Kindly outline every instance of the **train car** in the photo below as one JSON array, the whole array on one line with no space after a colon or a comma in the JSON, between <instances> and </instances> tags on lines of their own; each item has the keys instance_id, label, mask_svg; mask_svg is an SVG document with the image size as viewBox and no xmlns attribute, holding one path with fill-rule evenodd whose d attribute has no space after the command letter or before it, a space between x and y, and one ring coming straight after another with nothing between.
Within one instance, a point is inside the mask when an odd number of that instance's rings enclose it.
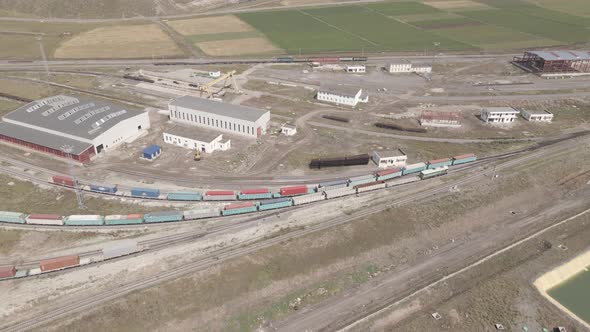
<instances>
[{"instance_id":1,"label":"train car","mask_svg":"<svg viewBox=\"0 0 590 332\"><path fill-rule=\"evenodd\" d=\"M105 224L108 225L120 225L135 224L139 224L143 223L143 214L130 214L126 215L111 215L105 216Z\"/></svg>"},{"instance_id":2,"label":"train car","mask_svg":"<svg viewBox=\"0 0 590 332\"><path fill-rule=\"evenodd\" d=\"M267 199L273 198L272 197L272 193L267 189L245 189L247 190L242 190L238 195L238 199L243 200Z\"/></svg>"},{"instance_id":3,"label":"train car","mask_svg":"<svg viewBox=\"0 0 590 332\"><path fill-rule=\"evenodd\" d=\"M386 181L386 187L391 187L398 186L410 183L416 182L421 180L419 176L414 175L412 176L408 175L403 177L394 179L392 180Z\"/></svg>"},{"instance_id":4,"label":"train car","mask_svg":"<svg viewBox=\"0 0 590 332\"><path fill-rule=\"evenodd\" d=\"M90 184L88 188L92 191L106 193L115 193L119 190L118 189L117 185L96 184L95 184Z\"/></svg>"},{"instance_id":5,"label":"train car","mask_svg":"<svg viewBox=\"0 0 590 332\"><path fill-rule=\"evenodd\" d=\"M367 183L358 185L353 188L359 193L380 189L386 188L386 183L383 181L377 181L375 182Z\"/></svg>"},{"instance_id":6,"label":"train car","mask_svg":"<svg viewBox=\"0 0 590 332\"><path fill-rule=\"evenodd\" d=\"M368 174L370 175L365 175L353 177L352 176L349 180L349 186L352 187L362 184L374 182L376 180L376 176L372 174Z\"/></svg>"},{"instance_id":7,"label":"train car","mask_svg":"<svg viewBox=\"0 0 590 332\"><path fill-rule=\"evenodd\" d=\"M292 206L293 204L292 198L279 198L277 199L272 199L261 201L259 204L259 210L262 211L266 210L282 208Z\"/></svg>"},{"instance_id":8,"label":"train car","mask_svg":"<svg viewBox=\"0 0 590 332\"><path fill-rule=\"evenodd\" d=\"M182 221L183 219L183 213L180 211L173 210L171 211L162 211L158 212L148 213L144 215L144 222L147 223L169 222Z\"/></svg>"},{"instance_id":9,"label":"train car","mask_svg":"<svg viewBox=\"0 0 590 332\"><path fill-rule=\"evenodd\" d=\"M448 166L443 166L437 168L424 170L420 172L420 177L422 180L431 178L447 174L448 172Z\"/></svg>"},{"instance_id":10,"label":"train car","mask_svg":"<svg viewBox=\"0 0 590 332\"><path fill-rule=\"evenodd\" d=\"M258 207L258 203L252 202L241 202L239 203L235 203L224 206L222 211L222 215L226 216L229 215L244 214L245 213L256 212Z\"/></svg>"},{"instance_id":11,"label":"train car","mask_svg":"<svg viewBox=\"0 0 590 332\"><path fill-rule=\"evenodd\" d=\"M0 266L0 279L11 278L12 278L16 276L17 271L15 266Z\"/></svg>"},{"instance_id":12,"label":"train car","mask_svg":"<svg viewBox=\"0 0 590 332\"><path fill-rule=\"evenodd\" d=\"M206 201L221 201L234 200L236 199L236 195L234 191L206 191L204 197L202 198Z\"/></svg>"},{"instance_id":13,"label":"train car","mask_svg":"<svg viewBox=\"0 0 590 332\"><path fill-rule=\"evenodd\" d=\"M167 194L167 200L184 201L199 201L203 200L203 197L201 193L197 192L171 192Z\"/></svg>"},{"instance_id":14,"label":"train car","mask_svg":"<svg viewBox=\"0 0 590 332\"><path fill-rule=\"evenodd\" d=\"M419 163L407 165L402 169L402 175L417 173L428 168L426 164L421 162L422 163Z\"/></svg>"},{"instance_id":15,"label":"train car","mask_svg":"<svg viewBox=\"0 0 590 332\"><path fill-rule=\"evenodd\" d=\"M331 199L344 196L352 195L356 194L356 189L355 189L351 187L345 187L347 188L342 188L330 190L328 190L324 192L326 196L327 199Z\"/></svg>"},{"instance_id":16,"label":"train car","mask_svg":"<svg viewBox=\"0 0 590 332\"><path fill-rule=\"evenodd\" d=\"M354 61L353 59L355 58L351 57L339 57L339 61L344 62L350 62Z\"/></svg>"},{"instance_id":17,"label":"train car","mask_svg":"<svg viewBox=\"0 0 590 332\"><path fill-rule=\"evenodd\" d=\"M160 190L159 189L141 188L137 187L131 189L131 196L136 197L158 198L159 198L160 194Z\"/></svg>"},{"instance_id":18,"label":"train car","mask_svg":"<svg viewBox=\"0 0 590 332\"><path fill-rule=\"evenodd\" d=\"M26 223L28 224L45 225L56 225L60 226L63 225L63 216L54 214L31 214L26 217Z\"/></svg>"},{"instance_id":19,"label":"train car","mask_svg":"<svg viewBox=\"0 0 590 332\"><path fill-rule=\"evenodd\" d=\"M433 169L445 166L451 166L452 164L452 159L450 158L442 158L444 159L440 159L432 160L428 161L427 165L427 169Z\"/></svg>"},{"instance_id":20,"label":"train car","mask_svg":"<svg viewBox=\"0 0 590 332\"><path fill-rule=\"evenodd\" d=\"M75 186L75 182L73 178L66 176L56 175L52 177L52 181L53 183L61 185L70 187L74 187Z\"/></svg>"},{"instance_id":21,"label":"train car","mask_svg":"<svg viewBox=\"0 0 590 332\"><path fill-rule=\"evenodd\" d=\"M136 240L122 240L110 245L102 250L102 256L104 260L129 255L141 251L141 248Z\"/></svg>"},{"instance_id":22,"label":"train car","mask_svg":"<svg viewBox=\"0 0 590 332\"><path fill-rule=\"evenodd\" d=\"M272 198L280 198L282 197L280 193L276 192L278 193L272 193Z\"/></svg>"},{"instance_id":23,"label":"train car","mask_svg":"<svg viewBox=\"0 0 590 332\"><path fill-rule=\"evenodd\" d=\"M287 196L292 196L308 194L309 192L309 188L305 185L302 185L298 186L294 186L284 187L280 188L280 194L282 197Z\"/></svg>"},{"instance_id":24,"label":"train car","mask_svg":"<svg viewBox=\"0 0 590 332\"><path fill-rule=\"evenodd\" d=\"M321 191L336 189L346 187L348 186L349 181L350 180L347 179L343 180L337 180L333 181L323 182L318 185L318 192Z\"/></svg>"},{"instance_id":25,"label":"train car","mask_svg":"<svg viewBox=\"0 0 590 332\"><path fill-rule=\"evenodd\" d=\"M475 154L467 154L463 155L455 156L452 158L452 165L457 165L465 163L473 162L477 160L477 158Z\"/></svg>"},{"instance_id":26,"label":"train car","mask_svg":"<svg viewBox=\"0 0 590 332\"><path fill-rule=\"evenodd\" d=\"M300 205L314 202L324 200L326 199L324 192L320 192L316 193L308 194L297 196L292 197L293 203L293 205L297 206Z\"/></svg>"},{"instance_id":27,"label":"train car","mask_svg":"<svg viewBox=\"0 0 590 332\"><path fill-rule=\"evenodd\" d=\"M55 258L44 260L41 261L39 265L42 272L46 272L50 271L59 270L71 267L80 265L80 257L77 255L69 255L71 256L66 256Z\"/></svg>"},{"instance_id":28,"label":"train car","mask_svg":"<svg viewBox=\"0 0 590 332\"><path fill-rule=\"evenodd\" d=\"M368 58L366 57L353 57L353 61L359 61L363 62L368 60Z\"/></svg>"},{"instance_id":29,"label":"train car","mask_svg":"<svg viewBox=\"0 0 590 332\"><path fill-rule=\"evenodd\" d=\"M376 172L376 180L380 181L385 180L394 179L392 178L400 177L402 174L402 169L400 168L391 168L393 169L388 169Z\"/></svg>"},{"instance_id":30,"label":"train car","mask_svg":"<svg viewBox=\"0 0 590 332\"><path fill-rule=\"evenodd\" d=\"M0 211L0 222L13 223L24 224L26 220L26 215L22 213L16 212L4 211Z\"/></svg>"},{"instance_id":31,"label":"train car","mask_svg":"<svg viewBox=\"0 0 590 332\"><path fill-rule=\"evenodd\" d=\"M64 218L64 224L70 226L99 226L104 224L104 217L99 215L71 215Z\"/></svg>"},{"instance_id":32,"label":"train car","mask_svg":"<svg viewBox=\"0 0 590 332\"><path fill-rule=\"evenodd\" d=\"M294 62L294 58L292 57L278 57L274 60L277 62L282 63L287 63Z\"/></svg>"},{"instance_id":33,"label":"train car","mask_svg":"<svg viewBox=\"0 0 590 332\"><path fill-rule=\"evenodd\" d=\"M201 208L197 209L187 210L183 212L184 220L189 220L206 218L215 217L219 217L221 213L220 212L219 208Z\"/></svg>"},{"instance_id":34,"label":"train car","mask_svg":"<svg viewBox=\"0 0 590 332\"><path fill-rule=\"evenodd\" d=\"M368 154L359 154L361 155L347 156L328 158L319 158L310 160L309 168L314 169L319 169L329 167L349 166L358 165L367 165L369 161L370 157Z\"/></svg>"}]
</instances>

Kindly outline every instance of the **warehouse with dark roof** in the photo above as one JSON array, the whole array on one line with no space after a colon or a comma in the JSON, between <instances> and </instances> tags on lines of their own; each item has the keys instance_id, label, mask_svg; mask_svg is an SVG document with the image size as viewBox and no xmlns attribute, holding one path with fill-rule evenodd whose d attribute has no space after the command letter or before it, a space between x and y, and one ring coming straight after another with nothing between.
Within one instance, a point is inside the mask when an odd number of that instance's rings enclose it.
<instances>
[{"instance_id":1,"label":"warehouse with dark roof","mask_svg":"<svg viewBox=\"0 0 590 332\"><path fill-rule=\"evenodd\" d=\"M108 103L104 101L64 95L58 95L31 102L4 116L0 125L0 140L62 157L68 157L86 164L96 154L109 150L124 142L133 140L150 127L149 116L145 110L139 110Z\"/></svg>"}]
</instances>

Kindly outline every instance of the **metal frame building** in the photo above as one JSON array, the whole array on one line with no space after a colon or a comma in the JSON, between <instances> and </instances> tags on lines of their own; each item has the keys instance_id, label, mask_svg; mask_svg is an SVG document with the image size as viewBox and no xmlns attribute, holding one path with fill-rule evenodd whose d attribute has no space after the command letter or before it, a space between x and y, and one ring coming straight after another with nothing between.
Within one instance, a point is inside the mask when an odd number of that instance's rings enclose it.
<instances>
[{"instance_id":1,"label":"metal frame building","mask_svg":"<svg viewBox=\"0 0 590 332\"><path fill-rule=\"evenodd\" d=\"M170 119L175 122L180 123L207 128L251 138L258 138L265 134L270 120L270 112L248 107L237 105L206 99L189 96L185 96L175 99L170 102L168 106Z\"/></svg>"},{"instance_id":2,"label":"metal frame building","mask_svg":"<svg viewBox=\"0 0 590 332\"><path fill-rule=\"evenodd\" d=\"M527 71L542 75L553 74L575 74L590 73L590 52L584 51L562 50L557 50L555 51L526 51L522 57L513 57L513 64Z\"/></svg>"},{"instance_id":3,"label":"metal frame building","mask_svg":"<svg viewBox=\"0 0 590 332\"><path fill-rule=\"evenodd\" d=\"M223 141L223 134L218 133L211 130L202 129L180 125L177 125L164 131L163 135L163 139L165 143L171 144L194 150L198 150L205 153L211 153L215 151L225 151L231 148L231 140L227 140Z\"/></svg>"},{"instance_id":4,"label":"metal frame building","mask_svg":"<svg viewBox=\"0 0 590 332\"><path fill-rule=\"evenodd\" d=\"M150 128L150 123L148 113L144 111L125 108L121 106L97 100L63 95L57 95L32 102L25 105L4 116L0 125L0 140L61 157L70 158L83 163L89 162L93 156L103 151L109 150L122 143L135 138L144 130Z\"/></svg>"}]
</instances>

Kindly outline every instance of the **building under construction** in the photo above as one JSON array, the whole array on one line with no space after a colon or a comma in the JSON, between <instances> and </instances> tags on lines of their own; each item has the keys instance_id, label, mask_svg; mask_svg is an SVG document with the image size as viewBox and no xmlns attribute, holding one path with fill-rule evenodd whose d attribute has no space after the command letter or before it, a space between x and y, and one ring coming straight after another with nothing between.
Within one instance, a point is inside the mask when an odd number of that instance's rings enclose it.
<instances>
[{"instance_id":1,"label":"building under construction","mask_svg":"<svg viewBox=\"0 0 590 332\"><path fill-rule=\"evenodd\" d=\"M526 51L522 57L514 57L513 64L527 71L543 76L569 76L586 75L590 74L590 53L586 51L557 50L553 51Z\"/></svg>"}]
</instances>

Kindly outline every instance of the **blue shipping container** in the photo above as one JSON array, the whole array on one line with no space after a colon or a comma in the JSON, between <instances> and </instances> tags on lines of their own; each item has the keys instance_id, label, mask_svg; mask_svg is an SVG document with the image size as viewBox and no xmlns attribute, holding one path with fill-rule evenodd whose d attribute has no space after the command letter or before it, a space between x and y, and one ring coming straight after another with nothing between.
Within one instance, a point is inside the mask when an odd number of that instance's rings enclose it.
<instances>
[{"instance_id":1,"label":"blue shipping container","mask_svg":"<svg viewBox=\"0 0 590 332\"><path fill-rule=\"evenodd\" d=\"M452 165L457 165L465 163L473 162L477 160L477 157L474 156L472 157L461 159L454 159Z\"/></svg>"},{"instance_id":2,"label":"blue shipping container","mask_svg":"<svg viewBox=\"0 0 590 332\"><path fill-rule=\"evenodd\" d=\"M144 197L157 198L161 195L159 189L139 188L132 188L131 191L131 195L135 197Z\"/></svg>"},{"instance_id":3,"label":"blue shipping container","mask_svg":"<svg viewBox=\"0 0 590 332\"><path fill-rule=\"evenodd\" d=\"M202 195L200 193L196 192L172 192L167 194L167 199L170 200L191 201L199 201L203 199Z\"/></svg>"},{"instance_id":4,"label":"blue shipping container","mask_svg":"<svg viewBox=\"0 0 590 332\"><path fill-rule=\"evenodd\" d=\"M247 200L264 199L268 199L272 198L273 194L269 192L268 193L252 194L239 194L238 197L241 200Z\"/></svg>"},{"instance_id":5,"label":"blue shipping container","mask_svg":"<svg viewBox=\"0 0 590 332\"><path fill-rule=\"evenodd\" d=\"M108 193L115 193L119 190L118 189L116 185L107 185L91 184L90 186L90 190L92 191Z\"/></svg>"},{"instance_id":6,"label":"blue shipping container","mask_svg":"<svg viewBox=\"0 0 590 332\"><path fill-rule=\"evenodd\" d=\"M404 167L402 171L402 175L410 174L419 172L423 170L427 169L427 167L425 163L417 163L419 164L408 165Z\"/></svg>"},{"instance_id":7,"label":"blue shipping container","mask_svg":"<svg viewBox=\"0 0 590 332\"><path fill-rule=\"evenodd\" d=\"M276 199L271 199L262 201L258 204L262 206L263 205L274 204L284 202L290 202L293 200L290 198L280 198Z\"/></svg>"},{"instance_id":8,"label":"blue shipping container","mask_svg":"<svg viewBox=\"0 0 590 332\"><path fill-rule=\"evenodd\" d=\"M229 215L241 214L245 213L256 212L257 210L257 206L256 205L249 207L241 208L226 210L222 210L222 215L226 216Z\"/></svg>"},{"instance_id":9,"label":"blue shipping container","mask_svg":"<svg viewBox=\"0 0 590 332\"><path fill-rule=\"evenodd\" d=\"M148 213L144 215L144 220L146 223L163 222L170 222L179 221L183 220L183 212L179 211L164 211L160 212Z\"/></svg>"},{"instance_id":10,"label":"blue shipping container","mask_svg":"<svg viewBox=\"0 0 590 332\"><path fill-rule=\"evenodd\" d=\"M292 201L291 200L287 200L285 201L272 203L268 204L260 205L259 210L261 211L273 209L283 208L288 207L292 205Z\"/></svg>"}]
</instances>

